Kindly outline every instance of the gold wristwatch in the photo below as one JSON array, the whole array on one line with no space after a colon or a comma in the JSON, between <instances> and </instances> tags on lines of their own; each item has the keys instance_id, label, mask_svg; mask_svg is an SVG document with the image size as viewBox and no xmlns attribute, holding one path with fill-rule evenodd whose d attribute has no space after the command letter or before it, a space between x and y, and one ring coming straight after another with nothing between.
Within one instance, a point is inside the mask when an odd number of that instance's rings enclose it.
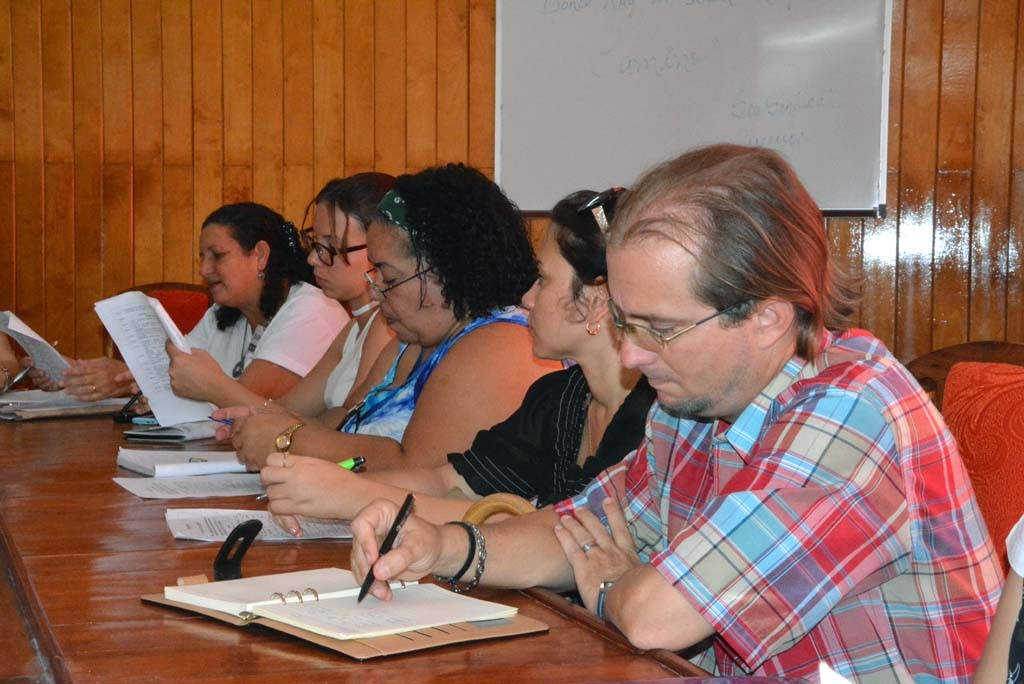
<instances>
[{"instance_id":1,"label":"gold wristwatch","mask_svg":"<svg viewBox=\"0 0 1024 684\"><path fill-rule=\"evenodd\" d=\"M274 440L276 451L287 454L291 446L294 433L300 428L305 426L304 422L299 422L290 426L281 432Z\"/></svg>"}]
</instances>

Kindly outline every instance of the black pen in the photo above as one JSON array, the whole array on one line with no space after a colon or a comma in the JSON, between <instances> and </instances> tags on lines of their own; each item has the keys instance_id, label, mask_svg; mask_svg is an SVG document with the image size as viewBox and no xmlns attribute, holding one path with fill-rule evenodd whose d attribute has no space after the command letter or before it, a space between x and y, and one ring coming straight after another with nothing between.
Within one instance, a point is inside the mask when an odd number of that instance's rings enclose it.
<instances>
[{"instance_id":1,"label":"black pen","mask_svg":"<svg viewBox=\"0 0 1024 684\"><path fill-rule=\"evenodd\" d=\"M378 555L378 559L390 551L402 526L410 514L414 501L413 493L409 493L406 497L392 525L382 543ZM357 599L357 605L364 599L375 580L373 570L371 565L365 578L361 586Z\"/></svg>"},{"instance_id":2,"label":"black pen","mask_svg":"<svg viewBox=\"0 0 1024 684\"><path fill-rule=\"evenodd\" d=\"M142 392L140 391L131 396L129 400L124 404L120 410L121 413L127 413L139 400L142 396Z\"/></svg>"}]
</instances>

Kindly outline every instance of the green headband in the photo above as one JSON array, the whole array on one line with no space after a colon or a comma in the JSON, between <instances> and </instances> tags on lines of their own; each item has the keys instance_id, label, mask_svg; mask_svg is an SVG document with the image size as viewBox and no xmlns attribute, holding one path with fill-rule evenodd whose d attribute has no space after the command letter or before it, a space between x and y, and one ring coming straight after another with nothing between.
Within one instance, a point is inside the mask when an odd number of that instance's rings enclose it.
<instances>
[{"instance_id":1,"label":"green headband","mask_svg":"<svg viewBox=\"0 0 1024 684\"><path fill-rule=\"evenodd\" d=\"M400 227L409 233L411 230L407 218L407 206L403 199L393 190L389 190L383 197L377 205L377 209L380 214L390 222Z\"/></svg>"}]
</instances>

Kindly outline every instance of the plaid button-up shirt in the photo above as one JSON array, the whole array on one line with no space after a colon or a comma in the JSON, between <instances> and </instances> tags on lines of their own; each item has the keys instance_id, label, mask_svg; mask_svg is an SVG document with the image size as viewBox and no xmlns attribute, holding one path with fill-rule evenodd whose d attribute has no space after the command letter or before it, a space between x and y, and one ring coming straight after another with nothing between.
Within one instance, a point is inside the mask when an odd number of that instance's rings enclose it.
<instances>
[{"instance_id":1,"label":"plaid button-up shirt","mask_svg":"<svg viewBox=\"0 0 1024 684\"><path fill-rule=\"evenodd\" d=\"M815 680L819 659L856 681L968 681L974 672L1000 592L1002 576L955 442L937 411L912 377L873 335L854 329L837 337L826 332L820 356L811 364L795 356L733 423L677 419L656 404L649 415L645 441L632 456L604 472L577 498L557 505L563 514L585 506L602 518L601 500L610 495L626 500L626 516L640 557L659 571L717 630L714 646L695 659L698 665L720 674L789 675Z\"/></svg>"}]
</instances>

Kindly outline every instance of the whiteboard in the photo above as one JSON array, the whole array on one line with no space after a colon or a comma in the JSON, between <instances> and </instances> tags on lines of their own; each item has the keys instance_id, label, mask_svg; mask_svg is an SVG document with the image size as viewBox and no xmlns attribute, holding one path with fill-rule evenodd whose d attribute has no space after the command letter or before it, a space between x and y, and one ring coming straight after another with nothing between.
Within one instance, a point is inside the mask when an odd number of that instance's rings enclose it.
<instances>
[{"instance_id":1,"label":"whiteboard","mask_svg":"<svg viewBox=\"0 0 1024 684\"><path fill-rule=\"evenodd\" d=\"M884 214L891 0L498 0L497 45L495 168L497 182L525 211L548 211L564 195L579 188L601 189L631 184L644 169L696 145L723 142L771 147L782 153L793 165L820 207L830 215Z\"/></svg>"}]
</instances>

